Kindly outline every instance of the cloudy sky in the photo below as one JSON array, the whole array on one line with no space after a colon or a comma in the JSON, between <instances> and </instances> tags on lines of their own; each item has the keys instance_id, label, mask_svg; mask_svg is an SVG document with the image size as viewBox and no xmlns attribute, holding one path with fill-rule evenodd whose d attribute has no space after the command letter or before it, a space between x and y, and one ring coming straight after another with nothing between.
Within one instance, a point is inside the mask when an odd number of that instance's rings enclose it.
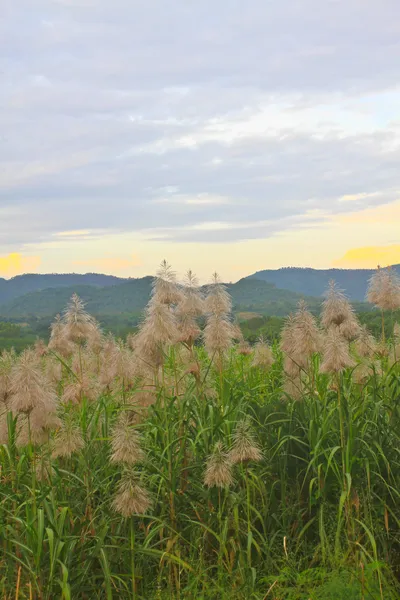
<instances>
[{"instance_id":1,"label":"cloudy sky","mask_svg":"<svg viewBox=\"0 0 400 600\"><path fill-rule=\"evenodd\" d=\"M136 277L152 273L164 257L181 273L192 267L204 281L217 269L225 280L235 280L256 270L291 265L322 267L370 266L400 262L400 2L396 0L200 0L15 0L0 7L0 275L8 277L20 272L104 272Z\"/></svg>"}]
</instances>

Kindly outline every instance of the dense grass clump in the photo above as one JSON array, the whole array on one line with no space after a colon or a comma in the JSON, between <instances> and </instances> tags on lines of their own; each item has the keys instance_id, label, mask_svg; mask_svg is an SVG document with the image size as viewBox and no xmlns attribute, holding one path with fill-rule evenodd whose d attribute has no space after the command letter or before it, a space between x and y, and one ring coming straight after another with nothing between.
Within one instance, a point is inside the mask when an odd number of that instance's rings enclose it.
<instances>
[{"instance_id":1,"label":"dense grass clump","mask_svg":"<svg viewBox=\"0 0 400 600\"><path fill-rule=\"evenodd\" d=\"M4 351L0 359L0 598L81 599L328 600L394 599L399 597L400 543L400 334L397 326L391 339L384 335L378 341L360 324L343 294L331 285L318 322L304 304L287 320L280 341L271 348L262 338L251 348L232 319L230 298L216 274L205 298L200 294L195 277L189 272L184 286L178 285L170 267L163 262L139 331L123 342L104 335L76 295L63 315L53 323L49 345L39 343L19 355ZM381 273L373 282L372 293L384 309L397 310L397 280Z\"/></svg>"}]
</instances>

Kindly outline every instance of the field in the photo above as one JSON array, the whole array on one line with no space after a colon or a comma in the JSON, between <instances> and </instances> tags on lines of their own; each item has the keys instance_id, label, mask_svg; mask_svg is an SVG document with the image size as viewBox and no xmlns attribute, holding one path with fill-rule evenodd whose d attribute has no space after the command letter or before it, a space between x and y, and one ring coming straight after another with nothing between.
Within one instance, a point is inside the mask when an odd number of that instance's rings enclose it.
<instances>
[{"instance_id":1,"label":"field","mask_svg":"<svg viewBox=\"0 0 400 600\"><path fill-rule=\"evenodd\" d=\"M382 311L379 336L374 337L359 321L343 294L331 285L318 321L301 302L296 313L287 319L279 339L269 346L263 338L250 346L231 317L231 299L216 275L205 299L199 292L195 277L189 272L184 287L177 285L173 271L164 263L154 283L153 293L138 332L122 341L103 334L78 297L74 296L62 317L54 322L49 343L38 342L19 354L4 350L0 362L0 597L6 599L99 599L366 600L399 598L400 554L400 328L394 324L400 303L400 287L396 276L388 270L378 270L371 284L369 299Z\"/></svg>"}]
</instances>

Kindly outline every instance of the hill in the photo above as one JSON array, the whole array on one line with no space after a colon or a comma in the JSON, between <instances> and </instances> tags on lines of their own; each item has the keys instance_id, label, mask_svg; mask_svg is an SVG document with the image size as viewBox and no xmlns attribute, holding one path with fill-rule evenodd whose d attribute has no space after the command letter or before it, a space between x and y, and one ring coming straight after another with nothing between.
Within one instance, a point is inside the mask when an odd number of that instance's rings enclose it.
<instances>
[{"instance_id":1,"label":"hill","mask_svg":"<svg viewBox=\"0 0 400 600\"><path fill-rule=\"evenodd\" d=\"M26 274L14 277L10 281L0 277L0 305L12 300L32 292L57 288L77 286L90 286L101 287L112 286L128 280L113 276L94 273L80 274Z\"/></svg>"},{"instance_id":2,"label":"hill","mask_svg":"<svg viewBox=\"0 0 400 600\"><path fill-rule=\"evenodd\" d=\"M323 270L308 268L287 267L275 270L265 270L259 271L248 277L248 279L256 279L266 281L272 283L278 288L289 290L298 293L318 297L322 296L328 285L330 280L335 280L341 289L345 290L347 296L353 301L364 302L368 285L368 281L375 271L371 269L331 269ZM400 277L400 265L395 265L391 268L395 269Z\"/></svg>"},{"instance_id":3,"label":"hill","mask_svg":"<svg viewBox=\"0 0 400 600\"><path fill-rule=\"evenodd\" d=\"M31 292L0 305L0 315L7 318L52 317L63 310L74 291L86 302L88 311L95 315L115 315L127 313L140 313L146 305L150 295L152 280L152 276L139 279L125 280L117 285L102 287L97 287L93 285L74 285ZM285 316L294 309L303 295L286 290L278 289L275 285L265 281L245 278L234 284L227 284L228 291L231 295L235 311L257 311L265 315ZM311 310L317 310L321 301L316 298L306 298Z\"/></svg>"}]
</instances>

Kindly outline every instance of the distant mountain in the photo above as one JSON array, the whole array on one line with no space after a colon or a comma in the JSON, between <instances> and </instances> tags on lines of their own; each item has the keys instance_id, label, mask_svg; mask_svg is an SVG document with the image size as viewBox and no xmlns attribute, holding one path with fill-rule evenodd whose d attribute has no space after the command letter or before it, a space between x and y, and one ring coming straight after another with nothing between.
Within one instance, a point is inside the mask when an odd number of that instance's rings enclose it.
<instances>
[{"instance_id":1,"label":"distant mountain","mask_svg":"<svg viewBox=\"0 0 400 600\"><path fill-rule=\"evenodd\" d=\"M150 296L153 277L145 277L140 279L122 280L116 285L107 285L103 287L92 285L73 285L30 292L0 305L0 316L11 318L52 317L63 310L74 291L85 301L87 310L94 315L115 315L123 313L140 313L147 303ZM274 284L257 279L245 278L234 284L227 284L228 291L231 295L235 311L256 311L266 315L283 316L295 309L300 299L305 297L301 294L276 288ZM321 301L316 298L306 298L309 307L313 310L318 310Z\"/></svg>"},{"instance_id":2,"label":"distant mountain","mask_svg":"<svg viewBox=\"0 0 400 600\"><path fill-rule=\"evenodd\" d=\"M266 281L275 284L276 287L311 296L321 297L328 286L330 280L335 280L340 288L344 290L347 296L353 301L357 301L364 302L368 285L368 281L375 271L371 269L332 269L322 270L307 268L288 267L275 270L262 270L251 275L246 279L256 279ZM400 275L400 265L394 265L392 268Z\"/></svg>"},{"instance_id":3,"label":"distant mountain","mask_svg":"<svg viewBox=\"0 0 400 600\"><path fill-rule=\"evenodd\" d=\"M32 292L53 288L57 288L77 286L92 286L101 287L112 286L129 280L107 275L92 273L86 274L28 274L17 276L9 280L0 278L0 305L6 302Z\"/></svg>"}]
</instances>

